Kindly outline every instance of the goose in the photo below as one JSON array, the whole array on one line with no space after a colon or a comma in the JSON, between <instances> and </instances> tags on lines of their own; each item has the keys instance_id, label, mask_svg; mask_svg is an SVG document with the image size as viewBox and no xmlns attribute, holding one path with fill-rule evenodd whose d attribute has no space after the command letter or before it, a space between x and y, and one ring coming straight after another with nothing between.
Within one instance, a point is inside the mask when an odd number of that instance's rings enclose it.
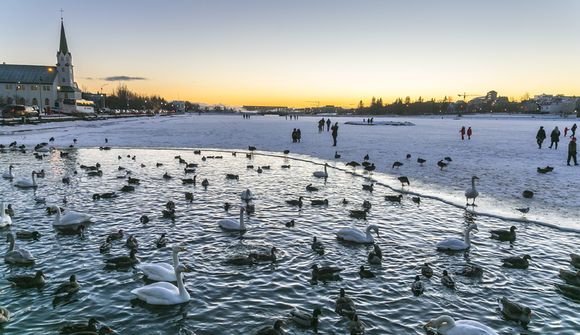
<instances>
[{"instance_id":1,"label":"goose","mask_svg":"<svg viewBox=\"0 0 580 335\"><path fill-rule=\"evenodd\" d=\"M576 272L563 269L559 269L559 276L565 281L569 284L580 286L580 271L576 271Z\"/></svg>"},{"instance_id":2,"label":"goose","mask_svg":"<svg viewBox=\"0 0 580 335\"><path fill-rule=\"evenodd\" d=\"M379 238L379 228L375 225L368 225L366 229L366 233L364 233L359 229L354 227L346 228L341 228L336 234L337 238L340 240L357 243L364 244L369 244L374 243L374 239L370 232L373 230Z\"/></svg>"},{"instance_id":3,"label":"goose","mask_svg":"<svg viewBox=\"0 0 580 335\"><path fill-rule=\"evenodd\" d=\"M572 253L570 255L570 261L571 265L572 265L577 268L580 268L580 255Z\"/></svg>"},{"instance_id":4,"label":"goose","mask_svg":"<svg viewBox=\"0 0 580 335\"><path fill-rule=\"evenodd\" d=\"M85 333L85 332L92 333L90 332L96 333L97 331L97 327L98 321L94 318L90 318L87 323L81 323L73 324L65 326L60 330L60 334L70 334Z\"/></svg>"},{"instance_id":5,"label":"goose","mask_svg":"<svg viewBox=\"0 0 580 335\"><path fill-rule=\"evenodd\" d=\"M177 282L177 278L175 274L175 267L180 263L178 253L182 252L187 250L183 247L179 246L172 246L172 255L173 265L166 263L141 263L136 267L142 271L145 276L150 280L154 281Z\"/></svg>"},{"instance_id":6,"label":"goose","mask_svg":"<svg viewBox=\"0 0 580 335\"><path fill-rule=\"evenodd\" d=\"M336 313L343 316L350 316L348 317L355 315L356 312L356 308L354 303L350 297L346 295L345 289L341 287L339 296L335 302L336 305L335 310Z\"/></svg>"},{"instance_id":7,"label":"goose","mask_svg":"<svg viewBox=\"0 0 580 335\"><path fill-rule=\"evenodd\" d=\"M359 274L360 278L374 278L375 276L375 275L372 271L365 269L363 265L361 265L359 269Z\"/></svg>"},{"instance_id":8,"label":"goose","mask_svg":"<svg viewBox=\"0 0 580 335\"><path fill-rule=\"evenodd\" d=\"M248 189L244 190L246 191L242 191L240 196L242 201L247 203L251 201L253 199L253 195L252 192Z\"/></svg>"},{"instance_id":9,"label":"goose","mask_svg":"<svg viewBox=\"0 0 580 335\"><path fill-rule=\"evenodd\" d=\"M392 168L396 168L394 167L399 168L401 166L405 165L404 164L398 161L395 161L392 166Z\"/></svg>"},{"instance_id":10,"label":"goose","mask_svg":"<svg viewBox=\"0 0 580 335\"><path fill-rule=\"evenodd\" d=\"M105 259L105 267L108 268L124 268L132 266L138 263L139 261L136 256L136 249L131 249L129 256L120 256L107 259Z\"/></svg>"},{"instance_id":11,"label":"goose","mask_svg":"<svg viewBox=\"0 0 580 335\"><path fill-rule=\"evenodd\" d=\"M9 242L9 248L5 255L5 262L12 264L23 265L29 265L35 262L34 258L30 252L24 249L16 248L15 245L14 235L8 232L6 242Z\"/></svg>"},{"instance_id":12,"label":"goose","mask_svg":"<svg viewBox=\"0 0 580 335\"><path fill-rule=\"evenodd\" d=\"M441 160L437 162L438 168L439 166L441 171L446 167L448 166L448 163L443 162L443 160Z\"/></svg>"},{"instance_id":13,"label":"goose","mask_svg":"<svg viewBox=\"0 0 580 335\"><path fill-rule=\"evenodd\" d=\"M128 248L133 250L138 248L138 242L134 235L129 235L126 241L125 246Z\"/></svg>"},{"instance_id":14,"label":"goose","mask_svg":"<svg viewBox=\"0 0 580 335\"><path fill-rule=\"evenodd\" d=\"M42 270L37 270L34 276L28 275L20 275L8 277L5 279L13 285L20 288L38 288L44 286L45 282L45 278L44 274Z\"/></svg>"},{"instance_id":15,"label":"goose","mask_svg":"<svg viewBox=\"0 0 580 335\"><path fill-rule=\"evenodd\" d=\"M457 251L461 251L469 249L471 245L470 239L470 235L471 231L478 231L476 224L471 224L465 229L464 236L464 240L458 238L452 237L446 239L437 243L436 246L437 250Z\"/></svg>"},{"instance_id":16,"label":"goose","mask_svg":"<svg viewBox=\"0 0 580 335\"><path fill-rule=\"evenodd\" d=\"M350 166L354 168L356 168L356 167L361 165L361 164L355 161L350 161L352 162L349 162L344 165L349 166Z\"/></svg>"},{"instance_id":17,"label":"goose","mask_svg":"<svg viewBox=\"0 0 580 335\"><path fill-rule=\"evenodd\" d=\"M9 322L11 318L11 315L9 311L5 308L0 306L0 325Z\"/></svg>"},{"instance_id":18,"label":"goose","mask_svg":"<svg viewBox=\"0 0 580 335\"><path fill-rule=\"evenodd\" d=\"M421 267L421 271L422 275L428 278L431 278L433 275L433 271L429 264L430 263L424 263Z\"/></svg>"},{"instance_id":19,"label":"goose","mask_svg":"<svg viewBox=\"0 0 580 335\"><path fill-rule=\"evenodd\" d=\"M417 158L417 162L422 166L424 165L425 162L426 164L426 160L422 158Z\"/></svg>"},{"instance_id":20,"label":"goose","mask_svg":"<svg viewBox=\"0 0 580 335\"><path fill-rule=\"evenodd\" d=\"M476 198L478 197L479 193L476 189L475 186L475 180L479 180L480 179L476 176L472 176L471 181L471 188L469 188L465 191L465 195L467 202L467 206L472 205L470 206L475 206L475 204L474 203ZM473 199L472 203L470 205L469 203L469 199Z\"/></svg>"},{"instance_id":21,"label":"goose","mask_svg":"<svg viewBox=\"0 0 580 335\"><path fill-rule=\"evenodd\" d=\"M2 202L0 204L0 228L10 226L8 225L12 225L12 220L10 216L6 213L5 204L6 203Z\"/></svg>"},{"instance_id":22,"label":"goose","mask_svg":"<svg viewBox=\"0 0 580 335\"><path fill-rule=\"evenodd\" d=\"M491 238L494 239L502 241L511 241L511 242L515 241L516 237L516 229L518 229L514 226L510 226L510 230L497 229L499 230L491 230Z\"/></svg>"},{"instance_id":23,"label":"goose","mask_svg":"<svg viewBox=\"0 0 580 335\"><path fill-rule=\"evenodd\" d=\"M319 267L315 264L311 266L312 272L312 281L317 282L318 280L325 281L340 280L340 276L339 273L343 270L342 268L326 266L327 267Z\"/></svg>"},{"instance_id":24,"label":"goose","mask_svg":"<svg viewBox=\"0 0 580 335\"><path fill-rule=\"evenodd\" d=\"M303 197L301 195L298 200L286 200L286 203L293 206L299 206L297 207L302 208L303 204L303 200L302 202Z\"/></svg>"},{"instance_id":25,"label":"goose","mask_svg":"<svg viewBox=\"0 0 580 335\"><path fill-rule=\"evenodd\" d=\"M3 173L2 178L12 180L14 177L13 172L12 174L13 166L14 165L9 165L9 169L8 172Z\"/></svg>"},{"instance_id":26,"label":"goose","mask_svg":"<svg viewBox=\"0 0 580 335\"><path fill-rule=\"evenodd\" d=\"M155 242L157 248L161 248L166 247L168 240L165 233L162 233L160 237Z\"/></svg>"},{"instance_id":27,"label":"goose","mask_svg":"<svg viewBox=\"0 0 580 335\"><path fill-rule=\"evenodd\" d=\"M402 185L403 188L405 185L410 186L410 183L408 177L404 176L401 176L397 178L401 183Z\"/></svg>"},{"instance_id":28,"label":"goose","mask_svg":"<svg viewBox=\"0 0 580 335\"><path fill-rule=\"evenodd\" d=\"M55 291L55 295L63 294L67 294L68 295L73 294L79 291L80 287L80 286L76 279L76 274L75 276L74 274L69 277L69 281L64 283L60 284Z\"/></svg>"},{"instance_id":29,"label":"goose","mask_svg":"<svg viewBox=\"0 0 580 335\"><path fill-rule=\"evenodd\" d=\"M250 253L250 256L255 258L258 261L269 261L273 263L277 261L277 257L275 252L277 251L276 247L272 247L269 253L257 253L259 252Z\"/></svg>"},{"instance_id":30,"label":"goose","mask_svg":"<svg viewBox=\"0 0 580 335\"><path fill-rule=\"evenodd\" d=\"M422 294L424 291L424 285L420 279L420 277L418 274L415 278L415 279L411 286L411 289L414 295L418 296Z\"/></svg>"},{"instance_id":31,"label":"goose","mask_svg":"<svg viewBox=\"0 0 580 335\"><path fill-rule=\"evenodd\" d=\"M296 309L296 310L291 311L291 319L298 325L302 327L314 328L316 329L318 325L318 316L322 315L320 308L315 308L311 314Z\"/></svg>"},{"instance_id":32,"label":"goose","mask_svg":"<svg viewBox=\"0 0 580 335\"><path fill-rule=\"evenodd\" d=\"M75 227L81 224L91 222L91 216L87 214L82 213L73 211L67 211L63 216L61 213L60 207L56 206L52 206L56 212L56 216L53 222L53 225L56 229L77 228Z\"/></svg>"},{"instance_id":33,"label":"goose","mask_svg":"<svg viewBox=\"0 0 580 335\"><path fill-rule=\"evenodd\" d=\"M263 328L262 328L255 334L258 335L283 335L284 333L282 329L283 321L281 320L276 320L273 326L267 326Z\"/></svg>"},{"instance_id":34,"label":"goose","mask_svg":"<svg viewBox=\"0 0 580 335\"><path fill-rule=\"evenodd\" d=\"M326 162L324 165L324 171L317 171L313 172L313 176L317 178L328 178L327 168L328 164Z\"/></svg>"},{"instance_id":35,"label":"goose","mask_svg":"<svg viewBox=\"0 0 580 335\"><path fill-rule=\"evenodd\" d=\"M500 298L502 299L498 299L499 308L502 313L506 319L515 321L519 323L524 327L528 325L530 321L532 313L531 309L518 303L512 301L505 297Z\"/></svg>"},{"instance_id":36,"label":"goose","mask_svg":"<svg viewBox=\"0 0 580 335\"><path fill-rule=\"evenodd\" d=\"M109 252L112 247L112 242L111 244L112 239L109 237L107 237L105 241L105 242L102 243L99 248L100 253L104 253Z\"/></svg>"},{"instance_id":37,"label":"goose","mask_svg":"<svg viewBox=\"0 0 580 335\"><path fill-rule=\"evenodd\" d=\"M340 153L339 155L337 151L335 151L334 158L336 159L340 159L341 157Z\"/></svg>"},{"instance_id":38,"label":"goose","mask_svg":"<svg viewBox=\"0 0 580 335\"><path fill-rule=\"evenodd\" d=\"M443 285L451 289L455 289L455 280L449 275L447 270L444 270L441 279L442 286Z\"/></svg>"},{"instance_id":39,"label":"goose","mask_svg":"<svg viewBox=\"0 0 580 335\"><path fill-rule=\"evenodd\" d=\"M246 230L246 226L245 226L243 214L245 210L243 207L240 207L240 213L239 220L229 219L222 219L217 222L217 223L221 228L225 230L236 231L244 231Z\"/></svg>"},{"instance_id":40,"label":"goose","mask_svg":"<svg viewBox=\"0 0 580 335\"><path fill-rule=\"evenodd\" d=\"M423 328L433 327L437 330L437 334L446 335L498 335L498 333L491 328L481 323L476 321L466 320L461 320L455 321L451 316L443 315L435 319L430 320Z\"/></svg>"},{"instance_id":41,"label":"goose","mask_svg":"<svg viewBox=\"0 0 580 335\"><path fill-rule=\"evenodd\" d=\"M41 234L37 231L18 231L17 233L16 231L16 236L18 239L29 240L39 240L41 236Z\"/></svg>"},{"instance_id":42,"label":"goose","mask_svg":"<svg viewBox=\"0 0 580 335\"><path fill-rule=\"evenodd\" d=\"M328 204L328 199L314 199L312 200L311 201L311 205L316 206L327 206Z\"/></svg>"},{"instance_id":43,"label":"goose","mask_svg":"<svg viewBox=\"0 0 580 335\"><path fill-rule=\"evenodd\" d=\"M317 237L313 237L313 240L311 245L311 249L320 255L323 255L324 253L324 247L322 243L323 242L318 241Z\"/></svg>"},{"instance_id":44,"label":"goose","mask_svg":"<svg viewBox=\"0 0 580 335\"><path fill-rule=\"evenodd\" d=\"M402 197L404 197L400 194L398 195L387 195L384 197L386 201L392 202L396 202L401 203Z\"/></svg>"},{"instance_id":45,"label":"goose","mask_svg":"<svg viewBox=\"0 0 580 335\"><path fill-rule=\"evenodd\" d=\"M20 179L14 182L14 186L21 188L37 188L38 185L37 184L35 178L36 173L34 170L31 175L32 175L32 179L30 180L23 178L24 179Z\"/></svg>"},{"instance_id":46,"label":"goose","mask_svg":"<svg viewBox=\"0 0 580 335\"><path fill-rule=\"evenodd\" d=\"M315 192L319 190L317 187L312 186L312 184L308 184L306 187L306 191L311 192Z\"/></svg>"},{"instance_id":47,"label":"goose","mask_svg":"<svg viewBox=\"0 0 580 335\"><path fill-rule=\"evenodd\" d=\"M475 278L477 277L481 277L483 274L483 269L481 266L474 264L468 264L460 271L456 271L455 274L467 277Z\"/></svg>"},{"instance_id":48,"label":"goose","mask_svg":"<svg viewBox=\"0 0 580 335\"><path fill-rule=\"evenodd\" d=\"M527 255L521 256L523 257L516 256L504 258L502 259L503 265L504 267L520 269L527 269L529 266L529 260L532 260L531 256Z\"/></svg>"}]
</instances>

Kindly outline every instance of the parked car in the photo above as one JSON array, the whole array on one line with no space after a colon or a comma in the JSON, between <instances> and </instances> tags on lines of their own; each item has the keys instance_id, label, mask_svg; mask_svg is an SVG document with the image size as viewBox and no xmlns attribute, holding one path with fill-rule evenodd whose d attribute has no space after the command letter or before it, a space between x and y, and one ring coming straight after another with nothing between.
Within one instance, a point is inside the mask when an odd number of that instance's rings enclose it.
<instances>
[{"instance_id":1,"label":"parked car","mask_svg":"<svg viewBox=\"0 0 580 335\"><path fill-rule=\"evenodd\" d=\"M7 105L2 111L2 118L20 117L24 116L25 117L38 117L39 113L39 112L32 107L31 106L17 105Z\"/></svg>"}]
</instances>

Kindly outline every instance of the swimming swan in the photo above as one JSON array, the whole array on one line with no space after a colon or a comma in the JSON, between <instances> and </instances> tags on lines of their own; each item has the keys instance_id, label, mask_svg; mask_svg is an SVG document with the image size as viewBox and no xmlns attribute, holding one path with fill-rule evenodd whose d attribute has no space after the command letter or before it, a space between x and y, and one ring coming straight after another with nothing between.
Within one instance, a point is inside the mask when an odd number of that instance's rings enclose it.
<instances>
[{"instance_id":1,"label":"swimming swan","mask_svg":"<svg viewBox=\"0 0 580 335\"><path fill-rule=\"evenodd\" d=\"M252 192L248 189L246 190L241 192L241 199L242 201L247 203L251 201L253 199L253 195Z\"/></svg>"},{"instance_id":2,"label":"swimming swan","mask_svg":"<svg viewBox=\"0 0 580 335\"><path fill-rule=\"evenodd\" d=\"M5 203L3 202L1 203L0 204L0 227L5 227L11 225L12 223L11 217L7 214L6 215Z\"/></svg>"},{"instance_id":3,"label":"swimming swan","mask_svg":"<svg viewBox=\"0 0 580 335\"><path fill-rule=\"evenodd\" d=\"M34 170L32 173L32 180L29 180L24 178L17 180L14 184L14 186L21 188L36 188L37 186L35 179L36 172Z\"/></svg>"},{"instance_id":4,"label":"swimming swan","mask_svg":"<svg viewBox=\"0 0 580 335\"><path fill-rule=\"evenodd\" d=\"M15 245L14 235L8 232L6 242L9 242L9 248L5 255L5 260L7 263L25 265L29 265L34 263L34 258L31 253L24 249L16 248Z\"/></svg>"},{"instance_id":5,"label":"swimming swan","mask_svg":"<svg viewBox=\"0 0 580 335\"><path fill-rule=\"evenodd\" d=\"M379 231L377 226L372 224L366 227L366 234L357 228L353 227L347 228L341 228L336 234L338 239L351 242L365 244L370 243L374 243L374 239L371 233L372 229L377 235L379 238Z\"/></svg>"},{"instance_id":6,"label":"swimming swan","mask_svg":"<svg viewBox=\"0 0 580 335\"><path fill-rule=\"evenodd\" d=\"M328 177L327 168L328 164L326 162L324 166L324 171L315 171L313 174L314 177L321 178L326 178Z\"/></svg>"},{"instance_id":7,"label":"swimming swan","mask_svg":"<svg viewBox=\"0 0 580 335\"><path fill-rule=\"evenodd\" d=\"M225 230L238 231L245 231L246 229L243 216L243 212L246 210L242 207L240 209L240 216L239 220L227 219L222 219L217 222L217 223L221 228Z\"/></svg>"},{"instance_id":8,"label":"swimming swan","mask_svg":"<svg viewBox=\"0 0 580 335\"><path fill-rule=\"evenodd\" d=\"M445 250L458 251L465 250L470 248L470 232L473 230L478 231L476 224L470 224L465 230L464 240L462 240L454 237L448 238L440 242L438 242L436 246L438 250Z\"/></svg>"},{"instance_id":9,"label":"swimming swan","mask_svg":"<svg viewBox=\"0 0 580 335\"><path fill-rule=\"evenodd\" d=\"M14 177L13 172L12 174L13 166L14 165L10 165L9 167L9 171L4 173L2 176L4 179L8 179L12 180Z\"/></svg>"},{"instance_id":10,"label":"swimming swan","mask_svg":"<svg viewBox=\"0 0 580 335\"><path fill-rule=\"evenodd\" d=\"M68 229L73 228L78 225L89 222L91 220L91 216L87 214L72 211L68 211L62 216L61 211L58 206L53 206L53 209L56 210L56 216L53 222L53 227L60 229Z\"/></svg>"},{"instance_id":11,"label":"swimming swan","mask_svg":"<svg viewBox=\"0 0 580 335\"><path fill-rule=\"evenodd\" d=\"M177 279L177 286L167 282L159 282L155 283L131 290L131 293L135 294L139 299L144 301L148 304L155 305L173 305L185 303L190 300L190 296L184 286L182 276L182 272L190 272L189 268L183 264L179 264L175 268L174 272Z\"/></svg>"},{"instance_id":12,"label":"swimming swan","mask_svg":"<svg viewBox=\"0 0 580 335\"><path fill-rule=\"evenodd\" d=\"M455 321L451 316L444 315L429 321L424 327L433 327L437 329L437 333L443 335L498 335L496 331L487 326L476 321L466 320L461 320Z\"/></svg>"},{"instance_id":13,"label":"swimming swan","mask_svg":"<svg viewBox=\"0 0 580 335\"><path fill-rule=\"evenodd\" d=\"M154 281L177 282L177 279L175 273L175 267L179 265L179 258L178 253L187 250L183 247L175 246L172 249L173 266L167 263L142 263L137 266L145 275L149 279Z\"/></svg>"}]
</instances>

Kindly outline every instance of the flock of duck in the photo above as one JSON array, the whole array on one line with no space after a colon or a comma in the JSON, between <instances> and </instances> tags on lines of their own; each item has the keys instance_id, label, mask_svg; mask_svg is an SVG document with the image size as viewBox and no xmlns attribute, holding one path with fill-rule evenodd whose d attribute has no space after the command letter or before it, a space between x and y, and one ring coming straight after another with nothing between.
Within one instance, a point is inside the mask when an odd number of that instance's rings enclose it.
<instances>
[{"instance_id":1,"label":"flock of duck","mask_svg":"<svg viewBox=\"0 0 580 335\"><path fill-rule=\"evenodd\" d=\"M185 251L184 247L177 245L171 246L172 263L154 263L142 262L137 258L138 242L134 235L128 235L125 244L129 251L129 255L104 258L105 267L115 269L135 267L152 283L130 290L136 298L150 305L174 305L186 303L191 299L183 280L183 274L192 271L192 267L180 261L179 253ZM477 321L457 320L450 316L443 315L426 323L424 327L427 333L449 335L497 334L495 330ZM372 245L372 250L365 261L372 265L383 263L383 253L373 234L379 237L379 226L370 223L363 231L355 226L336 229L335 236L338 240L349 243ZM51 205L46 208L48 213L54 215L52 226L58 233L83 235L86 227L93 218L87 214L64 209L57 205ZM35 264L35 258L28 250L16 246L16 239L39 240L40 234L35 231L20 230L15 233L9 232L5 235L9 246L4 256L5 262L17 266L29 266ZM243 232L247 230L244 217L256 211L253 204L254 194L248 189L240 193L239 219L224 218L217 221L216 225L225 231ZM347 318L350 334L364 334L365 328L353 301L342 288L335 302L337 314ZM506 319L515 321L525 326L530 322L532 314L531 308L501 296L498 300L499 309ZM478 231L477 225L473 223L466 227L462 238L449 237L438 242L433 246L438 250L448 252L464 252L471 247L471 234ZM267 252L253 252L231 256L226 262L232 265L250 265L260 262L277 262L277 247L273 247ZM112 333L112 329L91 318L87 323L67 325L60 330L64 334L99 334ZM343 268L313 264L311 268L311 284L339 280ZM45 285L45 276L42 270L38 270L33 274L23 274L5 278L13 285L20 288L36 288ZM311 312L297 309L291 312L290 320L301 327L317 329L319 325L320 308L316 308ZM141 181L119 165L120 177L128 182L116 192L97 193L92 196L94 200L117 198L120 192L132 192ZM560 276L566 283L558 286L563 293L580 298L580 272L561 269ZM15 179L13 165L1 176L16 187L23 189L34 189L38 186L36 178L41 171L31 171L31 179L25 178ZM424 263L419 274L413 274L414 279L409 288L417 297L426 290L422 278L432 278L434 271L429 263ZM54 293L56 302L74 295L81 288L74 274L69 280L59 285ZM526 254L502 259L503 267L527 269L532 256ZM99 249L102 254L108 253L114 241L126 239L124 230L107 233ZM506 230L490 230L490 237L499 241L512 242L516 239L516 226ZM69 152L53 150L47 142L35 146L35 157L39 159L46 155L59 153L65 159ZM2 202L0 210L0 228L10 227L12 223L13 209ZM462 270L454 274L469 277L481 277L485 270L477 264L468 263ZM272 325L259 330L257 335L283 334L284 320L276 320ZM473 176L465 195L468 205L475 206L475 200L479 195L474 182L480 178ZM367 201L363 201L362 210L350 210L350 218L365 220L372 205ZM455 280L449 271L445 269L441 272L441 284L450 289L455 289ZM312 251L321 255L325 253L325 246L319 237L313 236L311 246ZM184 166L184 174L195 174L198 167L197 163L188 163L180 156L175 156ZM367 173L371 174L375 167L366 154L363 164L352 162L345 164L354 168L362 164ZM162 213L163 217L175 220L175 203L168 201ZM101 166L98 162L95 166L80 166L88 175L102 176ZM328 169L329 165L325 164L322 171L313 171L312 177L326 179L331 178ZM11 321L10 311L0 306L0 324ZM358 272L361 278L371 278L377 276L362 264ZM285 200L287 206L303 207L304 197ZM158 249L167 247L168 239L164 233L154 242ZM385 201L400 203L403 199L402 194L384 196ZM329 206L328 199L311 199L311 206ZM580 270L580 255L571 254L571 265ZM181 178L183 185L197 185L196 174L192 178ZM437 163L442 170L453 160L447 157ZM27 150L14 142L8 148L21 152ZM317 192L318 188L309 183L305 191L309 193ZM184 191L184 198L189 202L193 201L193 193ZM403 186L410 184L407 177L401 176L399 180ZM373 183L363 185L363 190L373 192ZM225 179L239 180L239 175L227 174ZM210 182L205 178L200 185L206 189ZM202 160L222 158L220 156L203 156ZM140 218L140 223L147 223L150 219L144 215ZM260 173L271 166L262 166L255 170ZM45 203L46 199L35 197L36 203ZM250 147L247 157L251 157L256 148ZM223 205L226 211L233 207L229 202ZM167 180L174 178L166 172L162 177ZM412 201L419 204L421 198L412 196ZM402 166L402 162L394 162L393 169ZM291 228L296 223L292 220L285 225ZM419 158L417 163L424 164L426 160ZM127 159L136 160L135 156L128 155ZM201 156L201 151L197 150L193 153ZM254 169L254 165L248 165L247 169ZM160 162L155 165L159 167L164 165ZM125 157L118 156L119 162ZM101 147L102 151L111 147ZM291 168L287 164L282 168ZM69 182L65 177L63 183ZM349 200L343 199L345 205ZM7 150L2 146L0 150Z\"/></svg>"}]
</instances>

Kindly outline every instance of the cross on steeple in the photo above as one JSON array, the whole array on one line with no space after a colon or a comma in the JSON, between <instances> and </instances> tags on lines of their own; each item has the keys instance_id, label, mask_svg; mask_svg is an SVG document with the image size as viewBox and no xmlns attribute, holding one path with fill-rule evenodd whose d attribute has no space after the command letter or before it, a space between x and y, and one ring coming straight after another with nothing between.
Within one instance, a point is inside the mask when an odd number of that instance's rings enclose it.
<instances>
[{"instance_id":1,"label":"cross on steeple","mask_svg":"<svg viewBox=\"0 0 580 335\"><path fill-rule=\"evenodd\" d=\"M63 13L64 11L61 7L60 11L61 15L61 21L63 21Z\"/></svg>"}]
</instances>

